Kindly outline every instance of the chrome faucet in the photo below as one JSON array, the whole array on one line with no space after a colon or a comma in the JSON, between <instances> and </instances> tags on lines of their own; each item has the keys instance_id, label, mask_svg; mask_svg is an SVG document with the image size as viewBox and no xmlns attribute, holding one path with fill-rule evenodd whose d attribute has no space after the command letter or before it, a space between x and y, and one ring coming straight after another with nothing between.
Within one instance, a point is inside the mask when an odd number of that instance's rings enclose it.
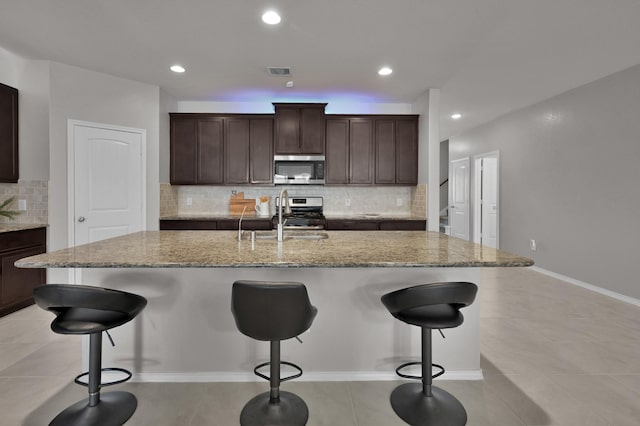
<instances>
[{"instance_id":1,"label":"chrome faucet","mask_svg":"<svg viewBox=\"0 0 640 426\"><path fill-rule=\"evenodd\" d=\"M238 241L241 241L242 239L243 232L242 227L242 222L247 206L245 205L244 207L238 223Z\"/></svg>"},{"instance_id":2,"label":"chrome faucet","mask_svg":"<svg viewBox=\"0 0 640 426\"><path fill-rule=\"evenodd\" d=\"M279 196L278 213L277 238L278 241L281 242L284 240L283 235L283 222L282 218L283 210L283 204L285 208L285 214L291 214L291 209L289 201L289 197L288 193L286 189L282 189Z\"/></svg>"}]
</instances>

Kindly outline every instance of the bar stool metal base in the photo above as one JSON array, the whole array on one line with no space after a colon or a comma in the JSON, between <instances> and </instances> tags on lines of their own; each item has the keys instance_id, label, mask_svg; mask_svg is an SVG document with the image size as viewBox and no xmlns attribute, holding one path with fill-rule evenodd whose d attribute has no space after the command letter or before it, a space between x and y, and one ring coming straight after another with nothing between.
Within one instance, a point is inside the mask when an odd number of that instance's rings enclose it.
<instances>
[{"instance_id":1,"label":"bar stool metal base","mask_svg":"<svg viewBox=\"0 0 640 426\"><path fill-rule=\"evenodd\" d=\"M390 397L390 401L393 409L400 418L412 426L425 425L452 426L464 426L467 421L467 415L463 406L454 396L442 389L431 385L432 396L426 396L423 392L423 387L422 383L406 383L395 388Z\"/></svg>"},{"instance_id":2,"label":"bar stool metal base","mask_svg":"<svg viewBox=\"0 0 640 426\"><path fill-rule=\"evenodd\" d=\"M57 415L50 424L50 426L121 426L132 416L136 409L137 405L137 400L135 396L129 392L118 391L114 392L108 392L100 394L100 402L95 406L89 406L89 397L72 405Z\"/></svg>"},{"instance_id":3,"label":"bar stool metal base","mask_svg":"<svg viewBox=\"0 0 640 426\"><path fill-rule=\"evenodd\" d=\"M240 422L241 426L302 426L306 425L309 415L308 408L305 402L298 396L292 393L284 391L280 391L279 403L270 403L270 393L266 392L258 395L251 399L244 407L240 416Z\"/></svg>"}]
</instances>

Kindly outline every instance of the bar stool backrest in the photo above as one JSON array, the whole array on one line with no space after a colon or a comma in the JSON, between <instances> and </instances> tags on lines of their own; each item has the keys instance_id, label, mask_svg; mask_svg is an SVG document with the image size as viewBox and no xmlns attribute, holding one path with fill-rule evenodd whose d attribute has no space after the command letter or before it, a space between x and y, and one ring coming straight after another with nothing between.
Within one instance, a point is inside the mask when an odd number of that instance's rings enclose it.
<instances>
[{"instance_id":1,"label":"bar stool backrest","mask_svg":"<svg viewBox=\"0 0 640 426\"><path fill-rule=\"evenodd\" d=\"M80 285L58 284L47 284L34 289L33 293L36 304L41 308L54 313L57 317L51 327L57 332L67 334L88 334L94 332L103 331L124 324L137 316L147 304L147 300L143 297L132 293L99 287ZM85 328L86 332L69 330L65 327L54 327L56 320L64 321L68 323L75 320L87 323L94 318L96 324L92 327ZM112 312L118 315L107 315Z\"/></svg>"},{"instance_id":2,"label":"bar stool backrest","mask_svg":"<svg viewBox=\"0 0 640 426\"><path fill-rule=\"evenodd\" d=\"M311 305L306 287L302 283L292 282L236 281L233 285L232 291L231 308L237 327L241 333L257 340L266 341L286 340L297 336L309 329L317 312L316 308Z\"/></svg>"}]
</instances>

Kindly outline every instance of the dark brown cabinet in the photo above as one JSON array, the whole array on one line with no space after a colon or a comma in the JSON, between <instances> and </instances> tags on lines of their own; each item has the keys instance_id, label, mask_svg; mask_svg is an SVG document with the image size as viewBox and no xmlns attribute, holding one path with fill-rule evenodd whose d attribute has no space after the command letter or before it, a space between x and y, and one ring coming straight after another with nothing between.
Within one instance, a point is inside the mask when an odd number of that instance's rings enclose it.
<instances>
[{"instance_id":1,"label":"dark brown cabinet","mask_svg":"<svg viewBox=\"0 0 640 426\"><path fill-rule=\"evenodd\" d=\"M325 226L327 230L350 230L369 231L373 231L378 230L378 222L375 220L364 220L332 219L327 219Z\"/></svg>"},{"instance_id":2,"label":"dark brown cabinet","mask_svg":"<svg viewBox=\"0 0 640 426\"><path fill-rule=\"evenodd\" d=\"M9 183L17 183L19 178L18 138L18 90L14 88L0 83L0 182Z\"/></svg>"},{"instance_id":3,"label":"dark brown cabinet","mask_svg":"<svg viewBox=\"0 0 640 426\"><path fill-rule=\"evenodd\" d=\"M326 118L326 164L325 183L330 184L373 184L374 153L373 146L373 120L369 118Z\"/></svg>"},{"instance_id":4,"label":"dark brown cabinet","mask_svg":"<svg viewBox=\"0 0 640 426\"><path fill-rule=\"evenodd\" d=\"M275 154L280 155L313 155L324 154L325 150L325 113L324 111L326 104L306 104L274 103L275 111Z\"/></svg>"},{"instance_id":5,"label":"dark brown cabinet","mask_svg":"<svg viewBox=\"0 0 640 426\"><path fill-rule=\"evenodd\" d=\"M418 157L417 117L411 115L410 117L378 118L375 123L375 184L417 185Z\"/></svg>"},{"instance_id":6,"label":"dark brown cabinet","mask_svg":"<svg viewBox=\"0 0 640 426\"><path fill-rule=\"evenodd\" d=\"M422 231L426 230L426 220L414 219L327 219L326 224L326 230L368 231L386 230L391 231Z\"/></svg>"},{"instance_id":7,"label":"dark brown cabinet","mask_svg":"<svg viewBox=\"0 0 640 426\"><path fill-rule=\"evenodd\" d=\"M270 115L171 114L171 166L171 184L207 184L211 185L228 184L272 183L273 119Z\"/></svg>"},{"instance_id":8,"label":"dark brown cabinet","mask_svg":"<svg viewBox=\"0 0 640 426\"><path fill-rule=\"evenodd\" d=\"M223 134L224 128L222 118L200 117L196 118L190 117L173 118L173 115L171 119L170 162L170 178L172 184L222 184L224 177L223 173L224 143Z\"/></svg>"},{"instance_id":9,"label":"dark brown cabinet","mask_svg":"<svg viewBox=\"0 0 640 426\"><path fill-rule=\"evenodd\" d=\"M164 219L160 220L160 230L237 230L239 219L221 218L212 218L210 219L189 220L171 219ZM242 229L247 230L272 230L272 222L271 218L258 219L244 218L242 222Z\"/></svg>"},{"instance_id":10,"label":"dark brown cabinet","mask_svg":"<svg viewBox=\"0 0 640 426\"><path fill-rule=\"evenodd\" d=\"M0 233L0 317L34 303L32 293L34 288L45 283L45 269L18 268L13 265L17 260L46 252L46 227L26 230Z\"/></svg>"}]
</instances>

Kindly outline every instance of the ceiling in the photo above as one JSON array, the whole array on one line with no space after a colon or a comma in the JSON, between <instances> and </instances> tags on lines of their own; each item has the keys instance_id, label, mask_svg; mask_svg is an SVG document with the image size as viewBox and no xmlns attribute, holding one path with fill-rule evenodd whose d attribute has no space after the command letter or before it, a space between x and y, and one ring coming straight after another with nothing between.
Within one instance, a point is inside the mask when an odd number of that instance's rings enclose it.
<instances>
[{"instance_id":1,"label":"ceiling","mask_svg":"<svg viewBox=\"0 0 640 426\"><path fill-rule=\"evenodd\" d=\"M392 103L411 103L429 88L441 88L441 134L443 139L509 112L640 63L640 0L208 0L2 0L0 19L0 46L22 56L59 62L156 85L180 101L324 101ZM268 27L259 18L269 7L283 15L281 24ZM266 66L292 66L292 78L273 77L266 74ZM393 75L381 78L376 72L383 64L393 68ZM172 73L168 67L178 62L188 70L183 74ZM459 111L464 117L454 122L448 116ZM293 89L284 87L287 80L295 81Z\"/></svg>"}]
</instances>

